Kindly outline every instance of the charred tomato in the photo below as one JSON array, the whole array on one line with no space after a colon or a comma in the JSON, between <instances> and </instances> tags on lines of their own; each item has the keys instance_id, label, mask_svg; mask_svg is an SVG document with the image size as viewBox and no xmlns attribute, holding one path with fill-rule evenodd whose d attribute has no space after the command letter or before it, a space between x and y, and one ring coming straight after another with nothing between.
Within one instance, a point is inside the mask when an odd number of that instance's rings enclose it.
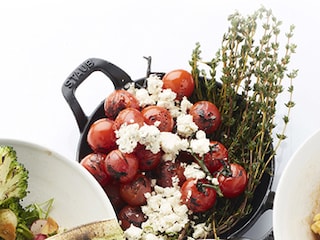
<instances>
[{"instance_id":1,"label":"charred tomato","mask_svg":"<svg viewBox=\"0 0 320 240\"><path fill-rule=\"evenodd\" d=\"M211 174L213 174L227 164L228 156L228 151L226 147L221 143L217 141L210 141L210 151L204 155L204 163L207 168Z\"/></svg>"},{"instance_id":2,"label":"charred tomato","mask_svg":"<svg viewBox=\"0 0 320 240\"><path fill-rule=\"evenodd\" d=\"M95 121L90 127L87 136L87 141L92 150L96 152L100 152L105 153L116 148L116 136L114 130L114 121L110 119L106 118L102 118Z\"/></svg>"},{"instance_id":3,"label":"charred tomato","mask_svg":"<svg viewBox=\"0 0 320 240\"><path fill-rule=\"evenodd\" d=\"M174 177L178 178L179 182L178 185L181 186L184 182L186 179L184 175L184 168L182 164L180 162L176 161L162 161L159 166L156 170L157 180L157 185L161 186L162 187L172 187L173 185L173 179Z\"/></svg>"},{"instance_id":4,"label":"charred tomato","mask_svg":"<svg viewBox=\"0 0 320 240\"><path fill-rule=\"evenodd\" d=\"M216 191L212 188L205 185L209 183L207 180L203 179L188 178L181 187L180 192L181 190L181 197L182 203L186 204L187 206L192 212L197 213L205 212L206 211L213 207L216 201Z\"/></svg>"},{"instance_id":5,"label":"charred tomato","mask_svg":"<svg viewBox=\"0 0 320 240\"><path fill-rule=\"evenodd\" d=\"M120 222L122 229L124 230L128 229L131 225L131 224L137 227L140 227L142 223L143 222L147 219L143 212L142 212L140 207L138 207L126 205L120 211L118 215L118 218Z\"/></svg>"},{"instance_id":6,"label":"charred tomato","mask_svg":"<svg viewBox=\"0 0 320 240\"><path fill-rule=\"evenodd\" d=\"M122 183L128 182L132 180L138 172L138 160L135 154L122 153L120 150L116 149L117 150L113 150L109 153L107 155L104 162L106 172L114 179L115 179Z\"/></svg>"},{"instance_id":7,"label":"charred tomato","mask_svg":"<svg viewBox=\"0 0 320 240\"><path fill-rule=\"evenodd\" d=\"M188 71L182 69L178 69L169 72L164 75L162 79L163 83L163 88L166 89L170 89L177 94L176 99L181 101L184 96L189 97L191 96L194 90L195 85L194 80L192 76Z\"/></svg>"},{"instance_id":8,"label":"charred tomato","mask_svg":"<svg viewBox=\"0 0 320 240\"><path fill-rule=\"evenodd\" d=\"M174 124L174 121L169 111L165 108L160 106L156 106L152 105L153 106L148 106L144 108L141 112L144 118L144 122L149 125L156 125L160 131L162 131L171 132L173 128Z\"/></svg>"},{"instance_id":9,"label":"charred tomato","mask_svg":"<svg viewBox=\"0 0 320 240\"><path fill-rule=\"evenodd\" d=\"M154 153L146 148L145 146L146 145L138 144L134 151L134 152L137 157L139 161L139 169L142 171L149 171L154 169L158 166L161 161L161 158L163 154L163 152L161 151Z\"/></svg>"},{"instance_id":10,"label":"charred tomato","mask_svg":"<svg viewBox=\"0 0 320 240\"><path fill-rule=\"evenodd\" d=\"M99 183L102 186L106 184L110 181L111 178L110 175L105 172L104 167L104 161L106 157L106 154L98 153L91 153L84 157L80 162L80 163L84 168L90 172Z\"/></svg>"},{"instance_id":11,"label":"charred tomato","mask_svg":"<svg viewBox=\"0 0 320 240\"><path fill-rule=\"evenodd\" d=\"M104 109L106 117L107 117L114 120L120 111L126 108L134 108L139 110L139 102L134 95L127 91L123 89L119 89L115 90L105 99L104 104Z\"/></svg>"},{"instance_id":12,"label":"charred tomato","mask_svg":"<svg viewBox=\"0 0 320 240\"><path fill-rule=\"evenodd\" d=\"M146 204L146 199L145 194L149 192L150 194L151 190L151 179L142 174L138 174L129 182L120 184L120 195L123 200L128 204L132 206L141 206L145 204Z\"/></svg>"},{"instance_id":13,"label":"charred tomato","mask_svg":"<svg viewBox=\"0 0 320 240\"><path fill-rule=\"evenodd\" d=\"M219 186L224 197L229 198L233 198L238 196L243 193L246 188L248 180L247 174L245 169L239 164L235 163L231 163L227 168L223 167L218 175L218 178Z\"/></svg>"},{"instance_id":14,"label":"charred tomato","mask_svg":"<svg viewBox=\"0 0 320 240\"><path fill-rule=\"evenodd\" d=\"M115 124L115 128L118 129L122 126L121 125L125 123L129 125L130 124L132 124L137 123L140 127L143 125L144 121L144 119L140 111L134 108L126 108L119 112L114 122Z\"/></svg>"},{"instance_id":15,"label":"charred tomato","mask_svg":"<svg viewBox=\"0 0 320 240\"><path fill-rule=\"evenodd\" d=\"M208 134L210 134L217 130L221 123L221 116L219 110L216 106L216 105L212 103L209 101L198 101L190 108L189 113L193 118L193 120L199 128L199 129L204 131Z\"/></svg>"}]
</instances>

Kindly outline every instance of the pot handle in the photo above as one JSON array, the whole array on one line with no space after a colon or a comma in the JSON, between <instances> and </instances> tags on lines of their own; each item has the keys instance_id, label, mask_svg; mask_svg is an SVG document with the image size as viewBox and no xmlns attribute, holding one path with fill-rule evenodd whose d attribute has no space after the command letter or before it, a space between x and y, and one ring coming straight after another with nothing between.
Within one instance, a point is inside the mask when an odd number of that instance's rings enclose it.
<instances>
[{"instance_id":1,"label":"pot handle","mask_svg":"<svg viewBox=\"0 0 320 240\"><path fill-rule=\"evenodd\" d=\"M84 112L78 101L75 96L75 92L78 86L95 71L100 71L109 77L116 89L120 89L125 87L128 83L132 82L132 81L129 75L121 69L113 64L105 60L97 58L89 58L77 67L68 77L65 81L62 87L62 93L65 99L69 105L76 119L80 132L82 133L88 121L88 116Z\"/></svg>"}]
</instances>

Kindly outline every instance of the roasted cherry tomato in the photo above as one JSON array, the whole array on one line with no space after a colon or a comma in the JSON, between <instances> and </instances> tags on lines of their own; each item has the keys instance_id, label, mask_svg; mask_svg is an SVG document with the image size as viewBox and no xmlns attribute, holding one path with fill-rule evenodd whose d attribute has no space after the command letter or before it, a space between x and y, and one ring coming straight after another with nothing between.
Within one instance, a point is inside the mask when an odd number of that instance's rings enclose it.
<instances>
[{"instance_id":1,"label":"roasted cherry tomato","mask_svg":"<svg viewBox=\"0 0 320 240\"><path fill-rule=\"evenodd\" d=\"M120 195L124 201L128 204L132 206L141 206L145 204L146 204L146 199L145 195L147 192L151 192L151 179L142 174L138 174L129 182L120 184Z\"/></svg>"},{"instance_id":2,"label":"roasted cherry tomato","mask_svg":"<svg viewBox=\"0 0 320 240\"><path fill-rule=\"evenodd\" d=\"M169 111L165 108L160 106L156 106L152 105L153 106L148 106L141 111L142 114L144 118L144 122L149 125L156 125L160 131L162 131L171 132L173 128L174 124L174 121Z\"/></svg>"},{"instance_id":3,"label":"roasted cherry tomato","mask_svg":"<svg viewBox=\"0 0 320 240\"><path fill-rule=\"evenodd\" d=\"M114 130L114 121L107 118L103 118L94 122L90 127L87 136L87 141L92 150L96 152L100 152L105 153L116 148L116 138Z\"/></svg>"},{"instance_id":4,"label":"roasted cherry tomato","mask_svg":"<svg viewBox=\"0 0 320 240\"><path fill-rule=\"evenodd\" d=\"M140 126L142 126L144 122L144 119L140 111L134 108L126 108L119 112L119 113L115 120L115 128L118 129L120 128L122 124L126 123L129 124L127 125L136 123Z\"/></svg>"},{"instance_id":5,"label":"roasted cherry tomato","mask_svg":"<svg viewBox=\"0 0 320 240\"><path fill-rule=\"evenodd\" d=\"M105 169L108 174L113 178L121 182L122 183L131 181L137 173L138 171L138 161L137 157L133 154L123 153L120 150L116 149L107 154L104 164L105 164Z\"/></svg>"},{"instance_id":6,"label":"roasted cherry tomato","mask_svg":"<svg viewBox=\"0 0 320 240\"><path fill-rule=\"evenodd\" d=\"M248 179L246 171L241 165L235 163L231 163L227 168L223 167L218 175L218 180L221 191L224 197L229 198L233 198L238 196L243 193L247 185Z\"/></svg>"},{"instance_id":7,"label":"roasted cherry tomato","mask_svg":"<svg viewBox=\"0 0 320 240\"><path fill-rule=\"evenodd\" d=\"M84 157L80 162L80 164L90 172L95 178L99 183L102 186L106 184L110 181L111 177L105 172L104 167L104 162L106 155L107 154L97 153L92 153Z\"/></svg>"},{"instance_id":8,"label":"roasted cherry tomato","mask_svg":"<svg viewBox=\"0 0 320 240\"><path fill-rule=\"evenodd\" d=\"M141 227L141 224L147 220L147 218L142 212L140 207L130 206L128 205L122 208L118 215L118 219L120 223L123 230L124 230L128 229L131 225L131 224L137 227Z\"/></svg>"},{"instance_id":9,"label":"roasted cherry tomato","mask_svg":"<svg viewBox=\"0 0 320 240\"><path fill-rule=\"evenodd\" d=\"M120 182L115 180L114 180L104 185L103 188L109 199L113 207L117 213L126 205L126 202L121 198L120 193Z\"/></svg>"},{"instance_id":10,"label":"roasted cherry tomato","mask_svg":"<svg viewBox=\"0 0 320 240\"><path fill-rule=\"evenodd\" d=\"M219 111L215 104L214 104L209 101L198 101L190 108L189 112L192 116L193 117L193 121L196 123L200 130L202 130L209 134L213 133L218 128L221 123L221 116Z\"/></svg>"},{"instance_id":11,"label":"roasted cherry tomato","mask_svg":"<svg viewBox=\"0 0 320 240\"><path fill-rule=\"evenodd\" d=\"M181 164L180 162L176 161L175 162L171 161L162 161L159 166L156 170L157 180L157 185L161 186L162 187L172 187L173 183L172 179L173 177L177 177L179 181L179 186L181 186L186 179L184 175L184 168Z\"/></svg>"},{"instance_id":12,"label":"roasted cherry tomato","mask_svg":"<svg viewBox=\"0 0 320 240\"><path fill-rule=\"evenodd\" d=\"M182 203L186 204L188 208L189 209L195 213L204 212L208 210L213 207L216 201L216 192L213 188L205 186L203 185L209 183L208 181L204 179L200 179L190 178L185 181L180 190L181 192L181 197Z\"/></svg>"},{"instance_id":13,"label":"roasted cherry tomato","mask_svg":"<svg viewBox=\"0 0 320 240\"><path fill-rule=\"evenodd\" d=\"M210 151L204 155L204 161L205 165L211 174L213 174L221 168L227 164L228 156L228 151L225 146L221 143L217 141L210 141Z\"/></svg>"},{"instance_id":14,"label":"roasted cherry tomato","mask_svg":"<svg viewBox=\"0 0 320 240\"><path fill-rule=\"evenodd\" d=\"M138 144L134 152L137 157L139 161L139 169L142 171L149 171L154 169L158 166L161 161L161 156L162 158L163 153L164 152L160 151L157 153L153 153L149 150L147 150L145 146L140 144Z\"/></svg>"},{"instance_id":15,"label":"roasted cherry tomato","mask_svg":"<svg viewBox=\"0 0 320 240\"><path fill-rule=\"evenodd\" d=\"M190 164L195 161L196 161L194 156L192 155L193 154L187 151L180 151L176 159L178 161L185 163Z\"/></svg>"},{"instance_id":16,"label":"roasted cherry tomato","mask_svg":"<svg viewBox=\"0 0 320 240\"><path fill-rule=\"evenodd\" d=\"M105 115L109 118L114 120L120 111L126 108L134 108L139 110L139 102L134 95L127 91L122 89L117 89L119 90L115 90L105 99L104 103L104 107Z\"/></svg>"},{"instance_id":17,"label":"roasted cherry tomato","mask_svg":"<svg viewBox=\"0 0 320 240\"><path fill-rule=\"evenodd\" d=\"M187 71L181 69L177 69L169 72L164 75L162 79L163 81L163 88L166 89L170 89L177 94L176 100L181 100L184 96L189 97L191 96L194 90L195 85L194 80L191 74Z\"/></svg>"}]
</instances>

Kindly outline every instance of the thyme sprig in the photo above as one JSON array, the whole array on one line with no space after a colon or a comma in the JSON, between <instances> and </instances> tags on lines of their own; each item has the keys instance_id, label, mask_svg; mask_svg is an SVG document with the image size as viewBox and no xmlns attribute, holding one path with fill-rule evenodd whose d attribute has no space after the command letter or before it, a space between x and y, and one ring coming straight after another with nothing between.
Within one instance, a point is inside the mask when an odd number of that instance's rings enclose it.
<instances>
[{"instance_id":1,"label":"thyme sprig","mask_svg":"<svg viewBox=\"0 0 320 240\"><path fill-rule=\"evenodd\" d=\"M269 174L269 168L282 141L286 139L285 133L289 120L291 110L294 106L293 97L293 81L297 76L298 70L289 71L288 67L291 57L295 53L296 45L290 42L293 36L294 26L290 26L289 31L285 36L287 41L284 47L284 52L280 53L281 47L279 39L281 22L273 14L271 10L262 7L249 16L242 16L238 11L228 17L230 25L227 31L223 36L221 46L211 61L202 61L200 45L198 42L193 52L190 62L195 83L195 90L192 97L194 101L199 100L209 100L216 104L220 111L223 125L210 137L223 143L228 149L229 161L239 163L246 168L249 179L246 194L237 200L226 200L222 203L218 203L217 209L213 218L215 229L218 233L226 230L251 210L250 203L252 194L259 184L264 174ZM285 104L287 111L282 120L282 130L278 133L274 134L274 130L279 123L276 122L276 108L279 95L284 93L284 86L288 86L287 92L290 98ZM209 74L199 66L203 64L210 68ZM274 144L274 135L278 139ZM234 201L239 201L235 205Z\"/></svg>"}]
</instances>

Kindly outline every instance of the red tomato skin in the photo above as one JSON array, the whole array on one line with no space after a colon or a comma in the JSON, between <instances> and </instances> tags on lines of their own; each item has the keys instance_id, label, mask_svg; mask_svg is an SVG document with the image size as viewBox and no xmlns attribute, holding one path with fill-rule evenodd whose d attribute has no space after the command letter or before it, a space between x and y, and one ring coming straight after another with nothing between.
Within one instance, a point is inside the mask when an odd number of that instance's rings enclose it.
<instances>
[{"instance_id":1,"label":"red tomato skin","mask_svg":"<svg viewBox=\"0 0 320 240\"><path fill-rule=\"evenodd\" d=\"M113 207L117 213L126 205L126 202L121 198L120 193L120 182L115 180L114 180L104 185L103 188L109 199Z\"/></svg>"},{"instance_id":2,"label":"red tomato skin","mask_svg":"<svg viewBox=\"0 0 320 240\"><path fill-rule=\"evenodd\" d=\"M208 210L213 207L216 201L216 192L213 188L201 186L201 184L205 184L204 183L208 184L208 180L202 179L188 178L181 187L180 192L181 190L181 197L182 203L186 204L189 210L190 210L195 213L199 213L204 212Z\"/></svg>"},{"instance_id":3,"label":"red tomato skin","mask_svg":"<svg viewBox=\"0 0 320 240\"><path fill-rule=\"evenodd\" d=\"M195 85L194 80L192 76L188 71L180 69L179 69L168 72L164 75L162 79L163 83L163 88L166 89L170 89L177 94L176 99L181 101L184 96L189 97L191 96L194 90Z\"/></svg>"},{"instance_id":4,"label":"red tomato skin","mask_svg":"<svg viewBox=\"0 0 320 240\"><path fill-rule=\"evenodd\" d=\"M143 125L144 121L144 119L140 111L134 108L126 108L119 112L114 122L115 126L115 129L119 129L121 126L121 125L125 123L129 125L130 124L132 124L137 123L140 127Z\"/></svg>"},{"instance_id":5,"label":"red tomato skin","mask_svg":"<svg viewBox=\"0 0 320 240\"><path fill-rule=\"evenodd\" d=\"M138 110L140 109L139 102L134 95L127 91L123 89L118 89L116 90L115 90L105 99L104 104L104 109L106 117L107 117L114 120L120 111L126 108L134 108Z\"/></svg>"},{"instance_id":6,"label":"red tomato skin","mask_svg":"<svg viewBox=\"0 0 320 240\"><path fill-rule=\"evenodd\" d=\"M152 105L153 106L148 106L144 108L141 112L144 118L144 122L149 125L153 125L158 121L160 124L157 126L160 131L166 132L170 132L173 130L174 122L174 121L169 111L165 108L160 106L156 106Z\"/></svg>"},{"instance_id":7,"label":"red tomato skin","mask_svg":"<svg viewBox=\"0 0 320 240\"><path fill-rule=\"evenodd\" d=\"M230 163L232 164L229 164L232 176L224 176L223 174L219 174L218 177L219 186L224 197L229 198L233 198L237 197L243 193L246 188L248 180L247 174L245 169L240 165L235 163Z\"/></svg>"},{"instance_id":8,"label":"red tomato skin","mask_svg":"<svg viewBox=\"0 0 320 240\"><path fill-rule=\"evenodd\" d=\"M89 145L94 152L98 152L105 153L116 148L116 136L114 130L114 121L107 118L103 118L95 121L90 127L87 136L87 141Z\"/></svg>"},{"instance_id":9,"label":"red tomato skin","mask_svg":"<svg viewBox=\"0 0 320 240\"><path fill-rule=\"evenodd\" d=\"M178 156L177 156L176 160L184 163L191 164L191 163L196 161L195 157L189 152L185 151L180 151Z\"/></svg>"},{"instance_id":10,"label":"red tomato skin","mask_svg":"<svg viewBox=\"0 0 320 240\"><path fill-rule=\"evenodd\" d=\"M113 179L117 179L119 182L123 183L131 181L137 173L138 171L138 160L136 156L132 153L128 154L129 153L122 153L120 150L116 149L117 150L113 150L109 153L107 155L104 162L106 171Z\"/></svg>"},{"instance_id":11,"label":"red tomato skin","mask_svg":"<svg viewBox=\"0 0 320 240\"><path fill-rule=\"evenodd\" d=\"M161 161L161 158L164 152L160 151L159 152L154 154L149 150L146 149L144 145L138 144L134 151L134 152L137 157L139 161L139 169L142 171L150 171L154 169L158 166Z\"/></svg>"},{"instance_id":12,"label":"red tomato skin","mask_svg":"<svg viewBox=\"0 0 320 240\"><path fill-rule=\"evenodd\" d=\"M106 157L106 154L98 153L91 153L84 157L80 162L80 163L85 169L91 173L101 186L105 185L106 184L111 180L111 176L107 174L104 170L104 161Z\"/></svg>"},{"instance_id":13,"label":"red tomato skin","mask_svg":"<svg viewBox=\"0 0 320 240\"><path fill-rule=\"evenodd\" d=\"M129 182L120 184L120 195L123 200L128 204L131 206L141 206L145 204L146 204L146 200L145 193L149 192L150 193L152 189L151 188L151 181L149 178L142 174L138 174Z\"/></svg>"},{"instance_id":14,"label":"red tomato skin","mask_svg":"<svg viewBox=\"0 0 320 240\"><path fill-rule=\"evenodd\" d=\"M144 222L148 219L147 218L142 212L140 207L126 205L120 211L118 215L118 218L120 222L122 229L124 230L128 229L131 225L132 224L137 227L141 227L142 222Z\"/></svg>"},{"instance_id":15,"label":"red tomato skin","mask_svg":"<svg viewBox=\"0 0 320 240\"><path fill-rule=\"evenodd\" d=\"M162 161L156 170L157 181L157 185L161 186L162 187L172 187L173 183L172 178L176 176L179 180L178 186L182 186L182 185L186 179L184 175L184 168L181 164L180 162L176 161L175 162L171 161Z\"/></svg>"},{"instance_id":16,"label":"red tomato skin","mask_svg":"<svg viewBox=\"0 0 320 240\"><path fill-rule=\"evenodd\" d=\"M210 151L204 155L204 163L207 168L211 174L215 174L220 168L227 164L228 160L228 151L226 147L221 143L217 141L210 141Z\"/></svg>"},{"instance_id":17,"label":"red tomato skin","mask_svg":"<svg viewBox=\"0 0 320 240\"><path fill-rule=\"evenodd\" d=\"M198 101L190 108L189 113L193 118L193 120L199 128L199 129L204 131L208 134L212 134L213 132L217 130L221 123L221 115L218 108L217 109L216 105L208 101Z\"/></svg>"}]
</instances>

